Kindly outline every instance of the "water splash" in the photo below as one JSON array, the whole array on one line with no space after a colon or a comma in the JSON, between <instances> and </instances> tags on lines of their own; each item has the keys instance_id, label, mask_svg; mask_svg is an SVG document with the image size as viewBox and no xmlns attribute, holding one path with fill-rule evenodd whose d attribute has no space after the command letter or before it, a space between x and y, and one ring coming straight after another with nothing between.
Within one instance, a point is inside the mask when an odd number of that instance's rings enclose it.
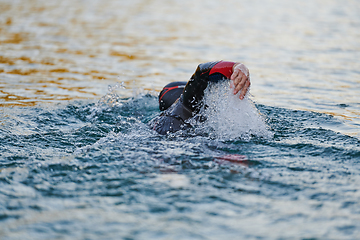
<instances>
[{"instance_id":1,"label":"water splash","mask_svg":"<svg viewBox=\"0 0 360 240\"><path fill-rule=\"evenodd\" d=\"M99 101L93 106L90 109L91 114L87 116L88 121L89 120L96 120L96 115L100 114L102 112L107 109L108 110L115 107L119 107L123 105L123 100L119 95L118 90L126 90L125 85L124 87L124 82L120 82L113 85L109 85L108 88L108 93L99 99Z\"/></svg>"},{"instance_id":2,"label":"water splash","mask_svg":"<svg viewBox=\"0 0 360 240\"><path fill-rule=\"evenodd\" d=\"M120 82L122 83L117 83L114 85L109 85L108 88L108 93L105 95L99 100L97 105L109 105L107 106L112 107L121 106L122 105L121 99L121 98L119 95L118 90L125 90L124 82Z\"/></svg>"},{"instance_id":3,"label":"water splash","mask_svg":"<svg viewBox=\"0 0 360 240\"><path fill-rule=\"evenodd\" d=\"M200 113L201 115L206 117L207 121L202 124L201 128L206 129L206 131L210 131L210 136L218 139L227 140L239 139L247 141L254 137L271 138L273 135L266 123L264 118L260 113L251 99L248 93L243 100L239 100L239 93L234 96L228 80L224 82L210 85L205 91L204 100L204 106Z\"/></svg>"}]
</instances>

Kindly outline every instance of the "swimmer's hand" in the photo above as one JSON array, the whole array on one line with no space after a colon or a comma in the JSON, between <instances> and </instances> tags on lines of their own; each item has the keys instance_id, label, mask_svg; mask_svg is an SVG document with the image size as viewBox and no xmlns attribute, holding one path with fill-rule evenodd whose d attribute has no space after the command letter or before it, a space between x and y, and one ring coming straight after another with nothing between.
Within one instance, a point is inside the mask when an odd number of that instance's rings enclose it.
<instances>
[{"instance_id":1,"label":"swimmer's hand","mask_svg":"<svg viewBox=\"0 0 360 240\"><path fill-rule=\"evenodd\" d=\"M231 83L231 88L235 88L233 93L234 95L240 92L239 98L243 101L244 97L250 86L250 76L248 68L243 64L241 63L235 63L233 66L233 72L230 78L232 80Z\"/></svg>"}]
</instances>

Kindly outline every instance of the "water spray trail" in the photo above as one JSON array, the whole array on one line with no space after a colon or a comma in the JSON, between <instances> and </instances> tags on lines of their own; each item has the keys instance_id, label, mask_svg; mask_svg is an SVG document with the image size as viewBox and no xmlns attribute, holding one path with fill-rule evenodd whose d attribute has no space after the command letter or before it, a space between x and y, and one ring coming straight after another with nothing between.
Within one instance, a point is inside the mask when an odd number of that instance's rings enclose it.
<instances>
[{"instance_id":1,"label":"water spray trail","mask_svg":"<svg viewBox=\"0 0 360 240\"><path fill-rule=\"evenodd\" d=\"M211 134L217 138L226 140L239 139L248 141L253 137L271 138L273 135L269 129L265 122L264 116L262 116L256 107L253 101L249 97L248 93L243 100L239 100L239 94L233 95L229 85L229 81L225 82L211 85L206 89L204 97L204 106L200 113L207 118L202 127L206 129L211 129Z\"/></svg>"}]
</instances>

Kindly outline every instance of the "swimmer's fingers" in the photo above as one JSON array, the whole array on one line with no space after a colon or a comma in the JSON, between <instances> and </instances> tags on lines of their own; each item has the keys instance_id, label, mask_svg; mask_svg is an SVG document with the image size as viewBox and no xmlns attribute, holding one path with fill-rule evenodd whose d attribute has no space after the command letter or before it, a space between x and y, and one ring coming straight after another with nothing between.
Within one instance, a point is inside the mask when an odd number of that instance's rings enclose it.
<instances>
[{"instance_id":1,"label":"swimmer's fingers","mask_svg":"<svg viewBox=\"0 0 360 240\"><path fill-rule=\"evenodd\" d=\"M235 78L239 75L240 70L236 68L235 68L230 78L230 80L233 80L234 82Z\"/></svg>"},{"instance_id":2,"label":"swimmer's fingers","mask_svg":"<svg viewBox=\"0 0 360 240\"><path fill-rule=\"evenodd\" d=\"M239 91L244 85L246 80L246 76L242 73L240 72L238 76L233 80L234 88L234 94L237 94Z\"/></svg>"},{"instance_id":3,"label":"swimmer's fingers","mask_svg":"<svg viewBox=\"0 0 360 240\"><path fill-rule=\"evenodd\" d=\"M232 74L230 79L233 80L233 83L231 84L234 88L234 94L237 94L240 90L240 94L239 98L242 99L243 99L250 85L250 81L249 72L248 68L243 64L242 63L238 63L234 65L233 74Z\"/></svg>"},{"instance_id":4,"label":"swimmer's fingers","mask_svg":"<svg viewBox=\"0 0 360 240\"><path fill-rule=\"evenodd\" d=\"M230 78L232 81L231 87L234 88L240 83L242 78L244 75L239 68L235 68L233 72L233 73ZM234 94L236 94L235 92Z\"/></svg>"},{"instance_id":5,"label":"swimmer's fingers","mask_svg":"<svg viewBox=\"0 0 360 240\"><path fill-rule=\"evenodd\" d=\"M249 77L246 82L244 87L242 89L239 97L242 101L245 96L249 88L251 83L250 82Z\"/></svg>"},{"instance_id":6,"label":"swimmer's fingers","mask_svg":"<svg viewBox=\"0 0 360 240\"><path fill-rule=\"evenodd\" d=\"M234 83L238 82L240 80L242 75L244 74L241 70L241 69L237 67L239 65L236 65L230 78L230 79L234 81ZM240 79L238 79L239 77Z\"/></svg>"},{"instance_id":7,"label":"swimmer's fingers","mask_svg":"<svg viewBox=\"0 0 360 240\"><path fill-rule=\"evenodd\" d=\"M238 79L240 79L237 83L237 85L234 81L235 88L234 89L234 95L238 93L240 91L241 91L240 94L240 99L243 99L244 95L245 95L248 88L249 84L246 84L251 82L249 80L248 82L248 77L243 74L242 74L241 78Z\"/></svg>"},{"instance_id":8,"label":"swimmer's fingers","mask_svg":"<svg viewBox=\"0 0 360 240\"><path fill-rule=\"evenodd\" d=\"M241 73L247 76L249 76L249 71L248 69L244 64L240 63L235 63L233 67L233 74L235 78L237 74L238 75L241 71Z\"/></svg>"}]
</instances>

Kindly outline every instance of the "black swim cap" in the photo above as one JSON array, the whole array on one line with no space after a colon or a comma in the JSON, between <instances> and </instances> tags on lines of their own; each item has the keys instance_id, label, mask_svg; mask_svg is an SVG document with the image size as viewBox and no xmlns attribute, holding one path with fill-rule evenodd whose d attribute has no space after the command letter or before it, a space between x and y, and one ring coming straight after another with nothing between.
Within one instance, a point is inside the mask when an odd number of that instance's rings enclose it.
<instances>
[{"instance_id":1,"label":"black swim cap","mask_svg":"<svg viewBox=\"0 0 360 240\"><path fill-rule=\"evenodd\" d=\"M158 99L159 97L159 107L161 111L163 111L170 107L180 96L182 93L187 83L188 82L173 82L168 84L167 84L160 93Z\"/></svg>"}]
</instances>

